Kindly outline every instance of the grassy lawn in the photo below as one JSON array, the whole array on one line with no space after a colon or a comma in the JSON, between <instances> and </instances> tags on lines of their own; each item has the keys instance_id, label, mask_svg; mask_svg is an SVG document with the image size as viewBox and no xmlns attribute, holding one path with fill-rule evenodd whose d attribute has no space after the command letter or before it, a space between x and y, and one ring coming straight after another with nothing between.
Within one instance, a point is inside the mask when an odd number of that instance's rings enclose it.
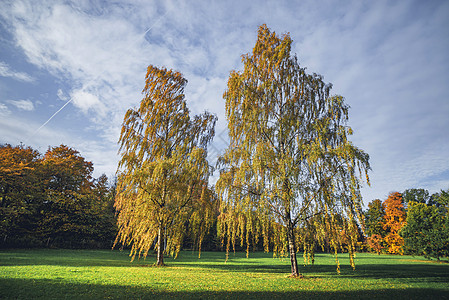
<instances>
[{"instance_id":1,"label":"grassy lawn","mask_svg":"<svg viewBox=\"0 0 449 300\"><path fill-rule=\"evenodd\" d=\"M358 254L356 260L356 270L352 272L347 255L340 254L341 276L336 273L335 257L328 254L318 254L314 266L300 266L305 279L288 278L290 268L288 259L273 259L271 254L253 252L247 260L244 253L231 254L228 263L224 262L225 254L218 252L204 252L201 259L197 259L197 253L181 252L176 260L166 258L167 267L159 268L151 266L155 261L154 257L150 257L146 260L136 260L131 263L127 252L111 251L67 250L11 250L0 252L0 299L149 299L153 298L238 299L287 299L334 299L338 298L371 299L449 299L449 263L430 262L419 257Z\"/></svg>"}]
</instances>

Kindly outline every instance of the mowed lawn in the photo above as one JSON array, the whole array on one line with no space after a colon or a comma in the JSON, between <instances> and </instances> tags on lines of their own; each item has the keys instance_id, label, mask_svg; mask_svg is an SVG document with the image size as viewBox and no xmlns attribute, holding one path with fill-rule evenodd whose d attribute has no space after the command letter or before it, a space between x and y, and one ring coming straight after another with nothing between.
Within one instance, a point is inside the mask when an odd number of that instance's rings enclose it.
<instances>
[{"instance_id":1,"label":"mowed lawn","mask_svg":"<svg viewBox=\"0 0 449 300\"><path fill-rule=\"evenodd\" d=\"M289 259L274 259L271 253L251 253L250 258L246 258L244 253L230 254L230 260L225 264L225 252L203 252L201 259L197 259L197 252L182 251L177 259L166 258L167 267L160 268L151 266L155 261L154 256L132 262L126 251L68 250L0 250L0 299L164 299L168 298L185 299L335 299L343 298L360 299L449 299L449 263L443 262L427 261L420 257L364 254L357 254L355 272L349 265L349 260L346 254L340 254L341 272L339 276L336 271L335 256L328 254L317 254L315 265L302 266L302 255L299 255L300 269L305 278L301 279L289 278Z\"/></svg>"}]
</instances>

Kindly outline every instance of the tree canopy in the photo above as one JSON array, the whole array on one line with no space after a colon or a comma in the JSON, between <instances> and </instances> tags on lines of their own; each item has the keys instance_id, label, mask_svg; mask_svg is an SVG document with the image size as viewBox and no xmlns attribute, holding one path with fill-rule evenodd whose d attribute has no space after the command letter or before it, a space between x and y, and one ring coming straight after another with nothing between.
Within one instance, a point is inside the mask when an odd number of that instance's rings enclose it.
<instances>
[{"instance_id":1,"label":"tree canopy","mask_svg":"<svg viewBox=\"0 0 449 300\"><path fill-rule=\"evenodd\" d=\"M385 222L385 210L382 201L378 199L375 199L368 204L368 209L365 213L365 232L368 236L367 241L368 247L375 251L379 255L384 247L384 243L383 239L387 233L383 226Z\"/></svg>"},{"instance_id":2,"label":"tree canopy","mask_svg":"<svg viewBox=\"0 0 449 300\"><path fill-rule=\"evenodd\" d=\"M376 234L382 236L382 237L386 235L386 231L383 227L384 222L385 210L381 200L375 199L368 204L368 209L365 215L365 225L366 229L365 231L369 237L370 236Z\"/></svg>"},{"instance_id":3,"label":"tree canopy","mask_svg":"<svg viewBox=\"0 0 449 300\"><path fill-rule=\"evenodd\" d=\"M230 141L230 145L219 161L220 177L216 185L221 200L220 231L222 238L226 239L227 249L239 239L243 243L257 242L259 236L263 237L266 250L271 241L276 252L290 254L292 276L299 276L296 257L299 227L314 228L317 240L329 239L336 252L342 242L339 228L345 228L350 237L349 253L352 253L357 233L355 222L360 219L361 203L360 188L364 177L368 182L369 156L350 142L348 137L353 132L347 125L349 108L342 96L330 95L332 85L324 82L323 77L317 74L307 74L305 69L299 65L296 55L291 54L292 41L289 35L277 36L266 25L259 26L257 41L252 52L242 56L243 71L231 71L224 96Z\"/></svg>"},{"instance_id":4,"label":"tree canopy","mask_svg":"<svg viewBox=\"0 0 449 300\"><path fill-rule=\"evenodd\" d=\"M114 211L112 207L113 195L106 176L102 175L97 179L92 178L93 164L85 160L77 150L64 145L49 148L44 156L30 147L19 146L1 145L0 150L0 232L3 246L16 247L52 247L87 248L110 247L115 234L115 224Z\"/></svg>"},{"instance_id":5,"label":"tree canopy","mask_svg":"<svg viewBox=\"0 0 449 300\"><path fill-rule=\"evenodd\" d=\"M393 192L388 197L383 204L384 210L385 211L383 228L388 232L385 237L385 241L388 246L388 252L395 254L403 254L403 249L402 247L404 243L403 238L399 234L400 229L405 225L406 217L406 212L403 205L403 201L401 193Z\"/></svg>"},{"instance_id":6,"label":"tree canopy","mask_svg":"<svg viewBox=\"0 0 449 300\"><path fill-rule=\"evenodd\" d=\"M42 182L39 177L39 167L41 163L40 153L30 147L3 145L0 148L0 231L0 235L3 239L3 243L7 244L9 239L18 239L36 230L36 216L39 210L40 204L44 195L42 192Z\"/></svg>"},{"instance_id":7,"label":"tree canopy","mask_svg":"<svg viewBox=\"0 0 449 300\"><path fill-rule=\"evenodd\" d=\"M410 253L416 255L422 255L428 258L434 257L438 259L449 256L449 222L448 213L445 208L418 202L409 202L408 214L407 215L406 224L400 231L401 238L404 238L404 247L407 253Z\"/></svg>"},{"instance_id":8,"label":"tree canopy","mask_svg":"<svg viewBox=\"0 0 449 300\"><path fill-rule=\"evenodd\" d=\"M402 195L404 206L408 206L409 202L427 203L431 200L431 196L430 196L428 191L424 189L420 188L421 189L413 188L412 189L408 189L403 192Z\"/></svg>"},{"instance_id":9,"label":"tree canopy","mask_svg":"<svg viewBox=\"0 0 449 300\"><path fill-rule=\"evenodd\" d=\"M146 76L146 83L143 92L144 96L139 107L130 109L126 112L119 141L121 158L119 163L117 195L115 205L118 212L119 233L116 241L131 246L131 254L134 258L137 254L145 257L153 246L157 249L157 265L163 265L163 251L176 255L179 251L185 231L185 223L192 218L198 218L195 208L201 208L203 220L210 220L211 215L207 209L211 207L211 192L208 188L208 180L211 169L207 160L207 146L213 137L216 117L208 112L190 117L183 91L188 81L178 72L164 68L149 66ZM205 222L201 225L210 226L210 222Z\"/></svg>"}]
</instances>

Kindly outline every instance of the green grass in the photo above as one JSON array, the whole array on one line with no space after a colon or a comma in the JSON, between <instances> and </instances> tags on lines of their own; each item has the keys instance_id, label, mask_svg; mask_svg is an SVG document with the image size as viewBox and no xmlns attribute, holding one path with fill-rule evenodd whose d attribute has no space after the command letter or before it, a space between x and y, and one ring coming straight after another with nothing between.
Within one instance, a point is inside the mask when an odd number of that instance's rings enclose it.
<instances>
[{"instance_id":1,"label":"green grass","mask_svg":"<svg viewBox=\"0 0 449 300\"><path fill-rule=\"evenodd\" d=\"M243 253L231 254L228 263L224 262L225 254L218 252L204 252L201 259L197 259L197 253L182 251L177 259L166 258L167 267L160 268L151 266L155 261L154 257L130 262L127 252L111 251L67 250L11 250L0 252L0 299L152 299L168 298L223 299L334 299L339 298L362 299L449 299L449 263L430 262L419 257L363 254L357 254L355 272L350 267L347 255L340 254L341 274L336 273L335 257L328 254L318 254L314 266L309 265L299 267L305 279L288 278L290 268L288 259L273 259L271 254L253 252L248 260Z\"/></svg>"}]
</instances>

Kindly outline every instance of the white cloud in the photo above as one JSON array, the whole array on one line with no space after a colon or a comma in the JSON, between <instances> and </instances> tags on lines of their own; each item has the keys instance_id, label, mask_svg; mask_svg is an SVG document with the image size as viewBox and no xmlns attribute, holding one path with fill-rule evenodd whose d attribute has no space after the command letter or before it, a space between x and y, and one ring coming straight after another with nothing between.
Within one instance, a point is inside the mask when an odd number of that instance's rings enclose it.
<instances>
[{"instance_id":1,"label":"white cloud","mask_svg":"<svg viewBox=\"0 0 449 300\"><path fill-rule=\"evenodd\" d=\"M65 94L63 90L62 89L58 89L57 94L58 98L63 101L68 101L69 99Z\"/></svg>"},{"instance_id":2,"label":"white cloud","mask_svg":"<svg viewBox=\"0 0 449 300\"><path fill-rule=\"evenodd\" d=\"M64 78L72 83L72 87L81 86L81 88L74 88L71 92L78 101L74 101L85 113L87 104L90 109L99 109L99 114L103 113L101 105L91 105L93 98L89 97L84 103L79 96L79 90L87 90L100 101L111 102L115 105L108 105L109 109L120 107L127 102L120 98L120 92L126 85L133 84L140 75L140 82L143 82L143 74L145 70L145 61L144 57L147 50L142 47L143 40L132 23L125 19L118 19L113 16L93 17L68 5L56 4L15 2L12 8L14 14L10 19L13 24L18 45L23 49L29 61L39 67L47 70L56 76ZM113 89L115 96L109 99L99 96L104 94L109 95Z\"/></svg>"},{"instance_id":3,"label":"white cloud","mask_svg":"<svg viewBox=\"0 0 449 300\"><path fill-rule=\"evenodd\" d=\"M293 4L289 1L263 2L221 1L206 5L188 1L167 1L160 3L141 1L94 5L89 2L16 1L0 4L0 13L29 62L50 73L63 82L64 91L58 86L57 98L71 103L63 111L77 109L92 121L80 130L96 132L98 140L88 153L107 167L107 157L100 154L107 148L114 152L125 110L140 102L146 67L150 64L176 69L183 73L188 81L186 96L193 114L200 113L206 109L218 114L217 135L214 143L218 151L226 142L219 134L226 131L223 95L229 73L232 69L242 69L241 55L250 52L256 40L257 26L265 23L279 34L290 32L294 42L292 51L297 53L301 64L307 67L309 71L324 74L325 80L334 83L334 92L344 95L351 106L350 123L354 130L353 142L371 155L373 188L363 190L367 198L386 196L389 191L410 187L447 170L449 114L447 95L449 45L443 28L448 28L449 2L377 2L369 3L358 1L339 3L328 1L319 5L314 1L303 1ZM0 67L0 74L17 74L9 76L27 83L26 74L14 71L4 62ZM43 138L49 138L47 145L53 142L45 126L38 134ZM6 105L0 103L0 114L12 116ZM3 99L28 99L14 96Z\"/></svg>"},{"instance_id":4,"label":"white cloud","mask_svg":"<svg viewBox=\"0 0 449 300\"><path fill-rule=\"evenodd\" d=\"M7 102L13 105L17 108L21 110L29 111L33 111L35 108L33 102L29 100L7 100Z\"/></svg>"},{"instance_id":5,"label":"white cloud","mask_svg":"<svg viewBox=\"0 0 449 300\"><path fill-rule=\"evenodd\" d=\"M89 109L95 109L96 107L97 111L99 111L104 109L104 107L97 96L91 93L87 92L83 90L76 90L72 92L71 96L71 100L75 106L79 108L84 112L86 113Z\"/></svg>"},{"instance_id":6,"label":"white cloud","mask_svg":"<svg viewBox=\"0 0 449 300\"><path fill-rule=\"evenodd\" d=\"M9 65L7 63L0 61L0 76L4 77L8 77L12 78L16 80L27 82L34 82L36 78L34 78L28 74L23 72L18 72L10 69Z\"/></svg>"},{"instance_id":7,"label":"white cloud","mask_svg":"<svg viewBox=\"0 0 449 300\"><path fill-rule=\"evenodd\" d=\"M63 143L67 143L70 141L70 137L64 133L63 129L54 130L47 128L43 128L37 136L35 130L39 126L33 121L22 119L16 115L11 115L7 118L0 118L0 143L9 143L16 146L22 142L28 145L38 148L41 152L46 150L49 145L59 145Z\"/></svg>"},{"instance_id":8,"label":"white cloud","mask_svg":"<svg viewBox=\"0 0 449 300\"><path fill-rule=\"evenodd\" d=\"M0 104L0 116L4 116L3 117L7 116L11 114L11 112L5 104L1 103Z\"/></svg>"}]
</instances>

